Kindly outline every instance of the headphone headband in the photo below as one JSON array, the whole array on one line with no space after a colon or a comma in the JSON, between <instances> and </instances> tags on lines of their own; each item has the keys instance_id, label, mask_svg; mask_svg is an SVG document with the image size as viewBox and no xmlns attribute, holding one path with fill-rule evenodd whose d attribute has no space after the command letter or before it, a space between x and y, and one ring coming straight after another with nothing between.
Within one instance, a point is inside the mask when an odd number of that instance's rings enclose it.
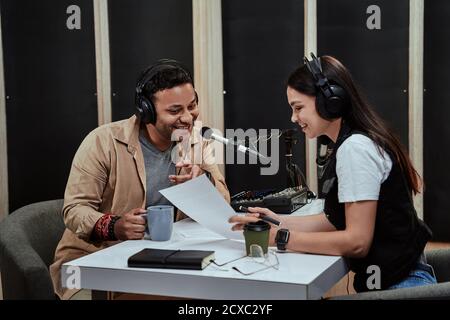
<instances>
[{"instance_id":1,"label":"headphone headband","mask_svg":"<svg viewBox=\"0 0 450 320\"><path fill-rule=\"evenodd\" d=\"M186 75L186 76L192 80L192 76L183 65L179 62L175 60L171 59L160 59L154 64L148 68L144 71L141 77L138 81L136 87L136 92L141 94L147 82L151 80L157 73L167 68L171 68L175 69L176 68L182 70Z\"/></svg>"},{"instance_id":2,"label":"headphone headband","mask_svg":"<svg viewBox=\"0 0 450 320\"><path fill-rule=\"evenodd\" d=\"M325 96L327 98L333 95L333 90L328 79L327 78L323 73L320 58L318 58L312 53L310 53L312 59L310 62L305 56L304 59L305 63L308 69L316 82L316 86L320 89Z\"/></svg>"},{"instance_id":3,"label":"headphone headband","mask_svg":"<svg viewBox=\"0 0 450 320\"><path fill-rule=\"evenodd\" d=\"M304 60L304 61L308 69L313 76L316 81L318 81L322 78L324 78L324 76L322 72L322 68L320 58L318 58L312 53L310 53L312 59L310 62L305 55Z\"/></svg>"}]
</instances>

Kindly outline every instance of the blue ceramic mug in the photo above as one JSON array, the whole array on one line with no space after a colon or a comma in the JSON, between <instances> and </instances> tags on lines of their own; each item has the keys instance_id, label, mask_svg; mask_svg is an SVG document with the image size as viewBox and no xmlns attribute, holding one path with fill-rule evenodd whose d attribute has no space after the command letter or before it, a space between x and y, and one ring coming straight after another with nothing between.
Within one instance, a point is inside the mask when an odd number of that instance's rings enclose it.
<instances>
[{"instance_id":1,"label":"blue ceramic mug","mask_svg":"<svg viewBox=\"0 0 450 320\"><path fill-rule=\"evenodd\" d=\"M174 215L174 207L169 205L159 205L157 206L151 206L147 208L147 227L145 237L150 239L154 241L165 241L170 240L173 231Z\"/></svg>"}]
</instances>

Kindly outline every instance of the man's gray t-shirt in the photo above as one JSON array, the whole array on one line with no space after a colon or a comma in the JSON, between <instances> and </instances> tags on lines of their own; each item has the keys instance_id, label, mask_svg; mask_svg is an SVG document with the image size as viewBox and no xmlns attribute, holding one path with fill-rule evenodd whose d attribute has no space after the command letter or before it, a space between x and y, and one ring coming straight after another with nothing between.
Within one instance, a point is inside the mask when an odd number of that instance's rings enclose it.
<instances>
[{"instance_id":1,"label":"man's gray t-shirt","mask_svg":"<svg viewBox=\"0 0 450 320\"><path fill-rule=\"evenodd\" d=\"M156 205L172 205L169 201L159 193L159 190L169 187L173 185L169 180L169 175L175 175L175 165L171 159L171 154L173 146L167 150L163 151L158 150L148 139L145 131L141 130L140 132L139 139L143 155L145 165L147 194L146 195L146 207Z\"/></svg>"}]
</instances>

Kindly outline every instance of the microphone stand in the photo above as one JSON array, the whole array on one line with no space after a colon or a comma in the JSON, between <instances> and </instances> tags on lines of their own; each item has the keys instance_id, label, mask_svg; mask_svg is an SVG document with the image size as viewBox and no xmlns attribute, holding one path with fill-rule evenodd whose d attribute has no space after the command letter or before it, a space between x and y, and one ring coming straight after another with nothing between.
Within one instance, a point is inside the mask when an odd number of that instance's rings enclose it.
<instances>
[{"instance_id":1,"label":"microphone stand","mask_svg":"<svg viewBox=\"0 0 450 320\"><path fill-rule=\"evenodd\" d=\"M285 142L286 150L285 158L286 160L287 184L288 188L296 187L297 188L302 187L302 183L301 180L302 174L298 165L293 162L293 155L292 151L293 147L298 141L294 136L296 130L292 129L288 129L283 132Z\"/></svg>"}]
</instances>

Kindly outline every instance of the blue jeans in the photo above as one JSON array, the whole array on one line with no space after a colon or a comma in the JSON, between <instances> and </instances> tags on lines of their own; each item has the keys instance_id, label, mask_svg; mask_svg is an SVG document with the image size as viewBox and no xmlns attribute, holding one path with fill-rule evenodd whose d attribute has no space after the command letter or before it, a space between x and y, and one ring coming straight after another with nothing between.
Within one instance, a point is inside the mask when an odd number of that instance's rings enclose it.
<instances>
[{"instance_id":1,"label":"blue jeans","mask_svg":"<svg viewBox=\"0 0 450 320\"><path fill-rule=\"evenodd\" d=\"M426 285L435 284L437 283L432 266L426 263L418 262L415 268L411 271L407 277L398 283L388 288L390 289L394 289L412 287Z\"/></svg>"}]
</instances>

